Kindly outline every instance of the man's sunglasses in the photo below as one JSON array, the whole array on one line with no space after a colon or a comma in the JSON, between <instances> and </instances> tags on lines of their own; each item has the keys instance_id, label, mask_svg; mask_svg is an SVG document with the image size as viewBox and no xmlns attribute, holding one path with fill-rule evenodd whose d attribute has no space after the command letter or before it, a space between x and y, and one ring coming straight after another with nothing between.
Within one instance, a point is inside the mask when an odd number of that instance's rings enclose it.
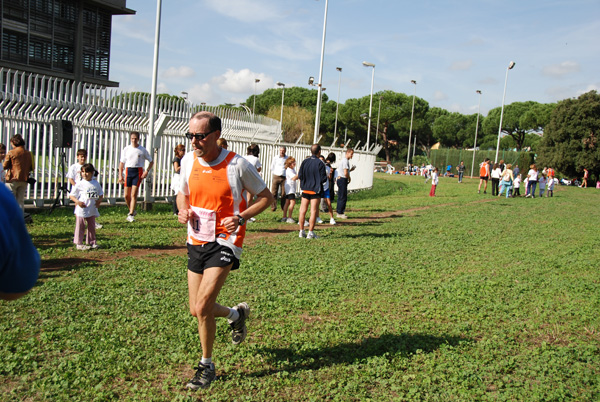
<instances>
[{"instance_id":1,"label":"man's sunglasses","mask_svg":"<svg viewBox=\"0 0 600 402\"><path fill-rule=\"evenodd\" d=\"M202 140L207 137L211 134L215 132L217 130L213 130L213 131L206 133L191 133L189 132L185 134L186 138L190 139L188 140L193 140L194 138L197 140Z\"/></svg>"}]
</instances>

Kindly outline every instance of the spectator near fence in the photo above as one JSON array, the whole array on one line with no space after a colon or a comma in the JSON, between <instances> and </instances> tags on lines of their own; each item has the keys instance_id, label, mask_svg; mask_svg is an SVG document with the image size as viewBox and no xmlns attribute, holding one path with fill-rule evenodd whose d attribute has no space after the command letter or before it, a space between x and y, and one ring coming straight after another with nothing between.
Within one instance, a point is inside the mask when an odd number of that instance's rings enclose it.
<instances>
[{"instance_id":1,"label":"spectator near fence","mask_svg":"<svg viewBox=\"0 0 600 402\"><path fill-rule=\"evenodd\" d=\"M323 183L327 181L327 177L325 165L319 158L321 147L317 144L313 144L311 148L311 156L303 161L298 172L298 177L300 182L301 196L301 202L298 221L299 227L299 237L305 237L309 239L317 239L318 237L314 232L314 228L318 215L319 202L323 191ZM304 227L306 213L310 206L309 228L309 232L305 234Z\"/></svg>"},{"instance_id":2,"label":"spectator near fence","mask_svg":"<svg viewBox=\"0 0 600 402\"><path fill-rule=\"evenodd\" d=\"M3 167L5 171L5 181L7 185L12 192L24 215L24 199L30 173L34 168L32 153L25 149L25 142L23 138L19 133L11 138L12 150L7 153L3 163Z\"/></svg>"},{"instance_id":3,"label":"spectator near fence","mask_svg":"<svg viewBox=\"0 0 600 402\"><path fill-rule=\"evenodd\" d=\"M127 218L128 223L136 221L134 217L137 213L136 208L139 188L142 182L148 175L154 163L150 154L144 147L140 145L140 136L139 132L131 132L130 138L131 144L125 147L122 151L119 168L119 183L125 185L125 200L129 210ZM144 171L145 160L149 162L148 168Z\"/></svg>"},{"instance_id":4,"label":"spectator near fence","mask_svg":"<svg viewBox=\"0 0 600 402\"><path fill-rule=\"evenodd\" d=\"M354 150L350 148L347 149L344 157L341 162L339 167L336 171L337 178L336 182L338 187L338 197L336 207L336 217L340 219L347 219L345 212L346 207L348 186L351 182L350 173L355 167L351 168L349 162L352 158L354 154Z\"/></svg>"},{"instance_id":5,"label":"spectator near fence","mask_svg":"<svg viewBox=\"0 0 600 402\"><path fill-rule=\"evenodd\" d=\"M285 161L288 157L286 154L286 147L282 145L279 149L279 155L273 158L271 165L272 179L271 190L274 200L271 209L276 212L277 208L277 201L278 195L281 191L281 200L282 198L281 207L283 208L285 201L285 189L284 187L286 178L285 173Z\"/></svg>"}]
</instances>

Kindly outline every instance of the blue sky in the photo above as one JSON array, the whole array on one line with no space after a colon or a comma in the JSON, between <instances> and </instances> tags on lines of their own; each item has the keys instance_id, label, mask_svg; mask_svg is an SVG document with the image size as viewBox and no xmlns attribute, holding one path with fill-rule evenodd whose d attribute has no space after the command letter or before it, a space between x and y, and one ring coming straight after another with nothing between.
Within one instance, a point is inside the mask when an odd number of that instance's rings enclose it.
<instances>
[{"instance_id":1,"label":"blue sky","mask_svg":"<svg viewBox=\"0 0 600 402\"><path fill-rule=\"evenodd\" d=\"M370 95L372 69L362 66L362 60L376 64L374 91L391 90L412 95L416 88L410 81L417 80L416 94L434 106L467 114L477 113L479 99L476 90L481 90L481 112L485 115L490 109L501 106L506 70L511 59L517 64L508 74L506 104L518 101L556 102L600 87L600 1L596 0L428 0L410 1L388 0L329 0L323 84L330 99L337 100L339 74L335 67L342 67L340 101ZM254 93L254 79L258 77L257 94L282 82L288 86L306 86L310 75L318 82L325 0L163 0L158 83L159 93L179 94L186 90L192 102L214 104L242 102ZM113 16L113 28L110 79L120 82L122 91L151 91L157 4L155 0L127 0L127 7L138 12L134 16Z\"/></svg>"}]
</instances>

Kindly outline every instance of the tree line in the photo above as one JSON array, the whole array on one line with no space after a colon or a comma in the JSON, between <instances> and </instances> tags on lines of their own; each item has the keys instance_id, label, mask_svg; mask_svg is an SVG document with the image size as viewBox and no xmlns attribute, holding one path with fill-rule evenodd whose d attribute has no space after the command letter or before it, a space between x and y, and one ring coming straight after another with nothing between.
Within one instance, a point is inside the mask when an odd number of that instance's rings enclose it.
<instances>
[{"instance_id":1,"label":"tree line","mask_svg":"<svg viewBox=\"0 0 600 402\"><path fill-rule=\"evenodd\" d=\"M573 99L566 99L557 103L515 102L504 106L501 149L529 150L536 153L536 162L542 166L550 165L566 177L579 177L586 167L594 178L600 178L600 153L598 139L600 124L600 95L594 90ZM443 147L460 149L473 148L478 114L466 115L436 107L430 107L426 100L415 96L412 136L416 141L416 154L429 158L432 146L438 143ZM371 144L375 141L383 147L378 157L389 162L406 160L413 99L411 95L385 90L373 94L373 102L370 140ZM284 138L286 142L294 142L305 132L301 142L309 143L313 140L314 124L318 90L299 87L285 88L283 119ZM351 98L339 104L336 146L343 145L344 139L351 144L366 144L370 95L359 98ZM495 149L497 141L501 106L490 110L487 116L479 116L477 147L482 150ZM246 105L251 108L255 105L255 112L279 120L281 113L282 88L267 90L246 100ZM323 94L319 132L323 137L320 143L330 145L334 139L336 103Z\"/></svg>"}]
</instances>

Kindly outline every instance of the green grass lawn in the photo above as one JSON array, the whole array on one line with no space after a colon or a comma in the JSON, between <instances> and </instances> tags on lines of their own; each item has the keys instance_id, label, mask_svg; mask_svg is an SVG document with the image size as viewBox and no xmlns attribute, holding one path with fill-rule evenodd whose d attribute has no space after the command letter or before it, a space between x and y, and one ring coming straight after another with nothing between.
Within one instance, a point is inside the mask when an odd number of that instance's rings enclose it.
<instances>
[{"instance_id":1,"label":"green grass lawn","mask_svg":"<svg viewBox=\"0 0 600 402\"><path fill-rule=\"evenodd\" d=\"M242 345L232 346L226 320L219 320L214 357L218 378L209 390L195 392L184 390L200 352L195 320L188 313L184 227L176 222L168 205L155 205L153 212L140 212L134 225L125 221L125 207L102 207L99 221L106 226L97 232L101 251L75 252L71 242L74 223L71 209L57 209L52 215L36 214L29 228L46 266L32 292L16 302L0 302L0 399L10 401L169 401L174 400L245 401L600 401L600 283L599 190L558 187L553 198L508 199L476 194L477 181L441 178L435 199L428 196L430 186L420 178L376 174L373 190L350 195L347 212L352 221L318 227L319 240L302 239L287 225L279 223L280 213L264 212L250 227L241 269L231 274L218 302L230 306L246 300L252 309L248 337Z\"/></svg>"}]
</instances>

